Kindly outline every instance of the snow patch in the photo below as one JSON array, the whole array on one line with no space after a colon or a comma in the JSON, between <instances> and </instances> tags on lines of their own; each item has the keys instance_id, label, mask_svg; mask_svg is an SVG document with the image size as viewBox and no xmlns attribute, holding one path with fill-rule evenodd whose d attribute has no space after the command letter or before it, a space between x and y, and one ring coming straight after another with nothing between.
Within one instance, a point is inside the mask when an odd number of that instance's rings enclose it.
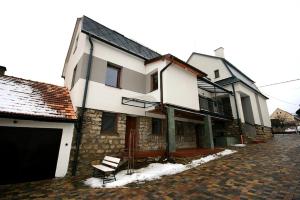
<instances>
[{"instance_id":1,"label":"snow patch","mask_svg":"<svg viewBox=\"0 0 300 200\"><path fill-rule=\"evenodd\" d=\"M169 175L173 175L187 170L208 162L222 157L237 152L237 151L227 149L223 151L212 155L211 155L195 160L190 163L186 165L181 164L165 163L166 164L158 163L153 163L144 168L139 169L135 170L132 175L127 175L127 170L120 171L116 176L116 181L104 184L103 183L101 178L95 178L93 177L88 179L83 183L93 188L110 188L121 187L130 183L136 182L139 183L144 183L145 181L149 181L161 178L163 176Z\"/></svg>"},{"instance_id":2,"label":"snow patch","mask_svg":"<svg viewBox=\"0 0 300 200\"><path fill-rule=\"evenodd\" d=\"M247 145L245 144L235 144L230 146L237 147L245 147Z\"/></svg>"}]
</instances>

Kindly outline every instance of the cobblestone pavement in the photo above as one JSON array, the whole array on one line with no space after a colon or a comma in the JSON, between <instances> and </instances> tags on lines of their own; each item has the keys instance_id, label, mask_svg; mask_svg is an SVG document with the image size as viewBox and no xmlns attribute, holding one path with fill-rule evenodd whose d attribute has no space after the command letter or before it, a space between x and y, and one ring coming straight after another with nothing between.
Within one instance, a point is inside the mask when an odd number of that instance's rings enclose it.
<instances>
[{"instance_id":1,"label":"cobblestone pavement","mask_svg":"<svg viewBox=\"0 0 300 200\"><path fill-rule=\"evenodd\" d=\"M141 184L131 184L127 188L109 189L95 189L89 188L83 185L82 181L86 177L67 178L4 186L0 186L0 198L7 199L25 199L29 198L66 199L300 199L300 136L296 135L281 135L275 137L267 143L249 145L245 148L239 148L238 153L233 154L173 176L166 176L161 179Z\"/></svg>"}]
</instances>

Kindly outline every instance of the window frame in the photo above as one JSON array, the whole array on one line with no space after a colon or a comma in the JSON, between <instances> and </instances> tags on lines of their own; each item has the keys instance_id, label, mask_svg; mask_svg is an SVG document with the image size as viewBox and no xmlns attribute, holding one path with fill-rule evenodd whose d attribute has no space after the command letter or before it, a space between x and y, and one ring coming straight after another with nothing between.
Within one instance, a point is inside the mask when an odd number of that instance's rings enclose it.
<instances>
[{"instance_id":1,"label":"window frame","mask_svg":"<svg viewBox=\"0 0 300 200\"><path fill-rule=\"evenodd\" d=\"M107 64L107 68L106 70L108 70L108 68L112 68L117 70L117 85L115 86L108 84L107 84L106 80L107 82L107 71L106 72L105 81L105 85L110 87L117 88L121 88L120 85L121 73L122 67L120 66L118 66L112 63L108 62Z\"/></svg>"},{"instance_id":2,"label":"window frame","mask_svg":"<svg viewBox=\"0 0 300 200\"><path fill-rule=\"evenodd\" d=\"M152 123L151 127L152 131L151 129L151 135L162 135L163 133L163 120L159 118L152 118ZM160 122L160 132L158 133L154 132L153 125L153 123L156 119L157 120Z\"/></svg>"},{"instance_id":3,"label":"window frame","mask_svg":"<svg viewBox=\"0 0 300 200\"><path fill-rule=\"evenodd\" d=\"M75 80L76 76L77 68L78 65L76 65L73 70L72 78L71 85L71 90L73 88L75 84Z\"/></svg>"},{"instance_id":4,"label":"window frame","mask_svg":"<svg viewBox=\"0 0 300 200\"><path fill-rule=\"evenodd\" d=\"M117 127L119 126L117 126L118 122L118 115L117 113L107 112L102 112L101 123L101 127L100 134L105 135L117 135L118 133ZM106 115L104 114L115 115L114 118L115 116L115 120L114 124L112 133L111 131L104 131L103 128L103 124L104 120L103 119L103 115Z\"/></svg>"},{"instance_id":5,"label":"window frame","mask_svg":"<svg viewBox=\"0 0 300 200\"><path fill-rule=\"evenodd\" d=\"M214 70L215 79L220 77L220 73L218 68L217 70Z\"/></svg>"},{"instance_id":6,"label":"window frame","mask_svg":"<svg viewBox=\"0 0 300 200\"><path fill-rule=\"evenodd\" d=\"M153 72L155 73L151 74L151 92L157 90L158 90L158 83L159 85L158 80L158 72ZM157 81L156 88L153 86L155 85L154 82L154 76L157 76Z\"/></svg>"}]
</instances>

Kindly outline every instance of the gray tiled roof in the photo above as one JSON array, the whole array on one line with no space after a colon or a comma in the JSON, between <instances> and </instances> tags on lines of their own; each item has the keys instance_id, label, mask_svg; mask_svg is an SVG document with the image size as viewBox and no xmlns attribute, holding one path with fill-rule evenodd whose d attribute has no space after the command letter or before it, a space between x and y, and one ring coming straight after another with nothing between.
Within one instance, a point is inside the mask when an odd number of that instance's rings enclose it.
<instances>
[{"instance_id":1,"label":"gray tiled roof","mask_svg":"<svg viewBox=\"0 0 300 200\"><path fill-rule=\"evenodd\" d=\"M98 39L110 44L127 52L135 55L139 57L143 58L147 60L160 56L160 54L134 41L115 31L108 28L89 18L85 16L83 16L82 29L82 31L88 34L90 34Z\"/></svg>"}]
</instances>

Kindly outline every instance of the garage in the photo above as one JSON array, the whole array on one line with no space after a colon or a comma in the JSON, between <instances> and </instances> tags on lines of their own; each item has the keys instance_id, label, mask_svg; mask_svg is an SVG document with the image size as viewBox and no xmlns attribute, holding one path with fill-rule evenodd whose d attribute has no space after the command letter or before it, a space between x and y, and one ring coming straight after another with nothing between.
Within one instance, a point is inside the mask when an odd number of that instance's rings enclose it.
<instances>
[{"instance_id":1,"label":"garage","mask_svg":"<svg viewBox=\"0 0 300 200\"><path fill-rule=\"evenodd\" d=\"M1 158L0 173L0 184L14 183L38 180L45 179L54 178L55 174L58 156L62 133L61 129L30 128L10 127L0 127L1 136L0 145Z\"/></svg>"},{"instance_id":2,"label":"garage","mask_svg":"<svg viewBox=\"0 0 300 200\"><path fill-rule=\"evenodd\" d=\"M34 181L59 177L64 177L67 173L69 165L69 160L76 117L70 98L68 90L64 87L43 83L18 78L4 75L0 77L0 154L1 158L0 171L0 185Z\"/></svg>"}]
</instances>

